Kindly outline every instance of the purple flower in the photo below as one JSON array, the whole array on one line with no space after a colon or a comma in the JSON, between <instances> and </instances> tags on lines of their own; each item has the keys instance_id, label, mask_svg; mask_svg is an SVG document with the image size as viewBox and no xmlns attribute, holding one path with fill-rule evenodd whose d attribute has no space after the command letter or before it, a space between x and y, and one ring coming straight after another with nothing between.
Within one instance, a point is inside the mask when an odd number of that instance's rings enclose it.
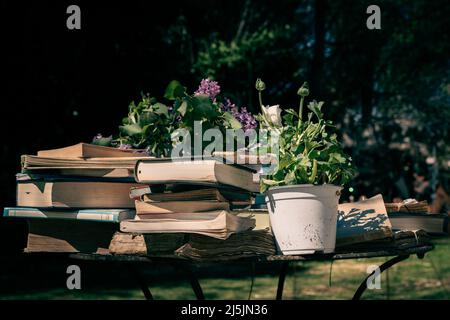
<instances>
[{"instance_id":1,"label":"purple flower","mask_svg":"<svg viewBox=\"0 0 450 320\"><path fill-rule=\"evenodd\" d=\"M224 98L225 101L221 106L222 111L226 112L230 112L236 120L238 120L241 124L244 130L252 129L256 129L257 125L257 122L253 115L249 112L247 110L245 107L242 107L239 112L239 108L227 98Z\"/></svg>"},{"instance_id":2,"label":"purple flower","mask_svg":"<svg viewBox=\"0 0 450 320\"><path fill-rule=\"evenodd\" d=\"M251 113L247 111L248 110L244 107L242 107L240 113L234 115L236 118L237 116L238 121L240 121L242 125L245 130L252 129L256 129L257 125L256 119L254 117Z\"/></svg>"},{"instance_id":3,"label":"purple flower","mask_svg":"<svg viewBox=\"0 0 450 320\"><path fill-rule=\"evenodd\" d=\"M207 95L213 101L214 101L216 97L220 92L220 87L217 82L209 79L202 79L199 86L197 90L194 94L197 95Z\"/></svg>"},{"instance_id":4,"label":"purple flower","mask_svg":"<svg viewBox=\"0 0 450 320\"><path fill-rule=\"evenodd\" d=\"M221 106L222 111L227 112L231 112L236 111L236 113L238 109L237 106L233 103L232 103L230 99L225 97L224 99L225 101Z\"/></svg>"}]
</instances>

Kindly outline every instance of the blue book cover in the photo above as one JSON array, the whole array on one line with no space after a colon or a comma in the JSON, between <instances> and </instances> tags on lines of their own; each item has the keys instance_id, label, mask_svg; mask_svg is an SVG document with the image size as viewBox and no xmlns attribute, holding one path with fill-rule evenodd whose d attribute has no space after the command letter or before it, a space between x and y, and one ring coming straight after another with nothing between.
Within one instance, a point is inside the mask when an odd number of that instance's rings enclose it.
<instances>
[{"instance_id":1,"label":"blue book cover","mask_svg":"<svg viewBox=\"0 0 450 320\"><path fill-rule=\"evenodd\" d=\"M77 220L83 220L114 223L118 223L123 220L132 219L135 217L135 210L123 209L84 209L76 210L54 209L44 209L20 207L6 207L3 212L3 217L11 217L33 219L54 219Z\"/></svg>"}]
</instances>

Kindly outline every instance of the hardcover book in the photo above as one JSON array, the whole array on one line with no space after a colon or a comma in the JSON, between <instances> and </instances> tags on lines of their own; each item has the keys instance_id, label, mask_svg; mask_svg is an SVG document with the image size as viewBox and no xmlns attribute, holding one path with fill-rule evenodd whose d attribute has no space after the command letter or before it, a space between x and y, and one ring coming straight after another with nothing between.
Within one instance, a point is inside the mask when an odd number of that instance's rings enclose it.
<instances>
[{"instance_id":1,"label":"hardcover book","mask_svg":"<svg viewBox=\"0 0 450 320\"><path fill-rule=\"evenodd\" d=\"M137 183L119 182L109 182L91 181L87 180L83 181L41 181L29 180L27 181L17 181L17 206L47 208L134 208L134 201L129 198L129 191L131 187L136 187Z\"/></svg>"},{"instance_id":2,"label":"hardcover book","mask_svg":"<svg viewBox=\"0 0 450 320\"><path fill-rule=\"evenodd\" d=\"M135 218L135 210L119 209L82 209L78 210L54 209L43 209L19 207L8 207L3 209L3 217L7 218L11 218L13 217L18 218L41 219L52 219L75 220L82 220L104 222L118 223L123 220Z\"/></svg>"},{"instance_id":3,"label":"hardcover book","mask_svg":"<svg viewBox=\"0 0 450 320\"><path fill-rule=\"evenodd\" d=\"M253 192L259 192L259 186L253 183L253 172L244 168L225 164L214 160L177 161L163 161L141 160L137 162L135 172L137 182L148 184L170 184L174 183L195 184L206 184L215 185L220 184L232 186Z\"/></svg>"}]
</instances>

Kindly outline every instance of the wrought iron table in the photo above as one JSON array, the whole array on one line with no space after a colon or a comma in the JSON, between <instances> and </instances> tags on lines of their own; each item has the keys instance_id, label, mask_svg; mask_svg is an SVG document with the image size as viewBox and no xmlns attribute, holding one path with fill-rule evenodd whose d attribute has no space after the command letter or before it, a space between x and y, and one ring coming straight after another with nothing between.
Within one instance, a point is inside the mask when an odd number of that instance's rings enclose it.
<instances>
[{"instance_id":1,"label":"wrought iron table","mask_svg":"<svg viewBox=\"0 0 450 320\"><path fill-rule=\"evenodd\" d=\"M421 259L430 251L434 248L432 244L416 246L405 249L384 249L362 250L343 252L328 254L318 254L299 256L286 256L282 255L264 256L258 256L247 258L231 260L227 260L227 262L237 263L241 262L264 263L276 263L281 264L276 295L276 300L281 300L283 296L284 285L289 264L293 262L304 261L331 261L349 259L391 257L391 259L382 264L379 268L380 273L381 273L398 263L407 259L412 255L416 255ZM46 256L56 255L71 260L76 260L104 262L117 262L125 264L138 283L146 299L153 299L152 294L147 284L136 266L137 263L158 264L169 264L188 276L194 293L197 299L204 301L205 297L197 276L192 267L204 263L223 263L223 261L208 260L204 262L200 262L172 256L149 256L127 255L95 254L73 253L64 254L36 253L22 254L28 259L45 259ZM366 277L357 289L353 297L354 301L360 299L362 295L367 288L367 279L373 275L375 271Z\"/></svg>"}]
</instances>

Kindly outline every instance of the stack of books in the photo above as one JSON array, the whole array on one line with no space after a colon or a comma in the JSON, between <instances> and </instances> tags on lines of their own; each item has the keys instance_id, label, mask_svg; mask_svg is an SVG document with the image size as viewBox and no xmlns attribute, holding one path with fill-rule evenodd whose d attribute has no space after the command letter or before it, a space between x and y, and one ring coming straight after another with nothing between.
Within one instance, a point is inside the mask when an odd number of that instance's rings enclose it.
<instances>
[{"instance_id":1,"label":"stack of books","mask_svg":"<svg viewBox=\"0 0 450 320\"><path fill-rule=\"evenodd\" d=\"M17 192L16 197L17 207L4 208L3 217L11 217L24 218L28 223L28 241L26 251L31 252L83 252L90 253L107 251L113 234L118 230L120 221L134 218L135 214L134 201L128 197L130 188L138 186L133 177L133 167L141 156L128 151L82 143L61 149L39 151L37 155L22 155L22 172L16 175Z\"/></svg>"},{"instance_id":2,"label":"stack of books","mask_svg":"<svg viewBox=\"0 0 450 320\"><path fill-rule=\"evenodd\" d=\"M168 185L175 184L175 188L168 192L154 193L144 187L131 190L131 197L135 199L137 219L133 221L126 221L121 224L121 231L128 232L153 233L157 232L176 233L184 233L189 232L201 234L225 240L230 234L254 228L255 224L254 219L236 216L229 211L234 203L245 204L251 204L251 192L256 191L252 182L252 172L244 167L228 165L214 159L187 161L183 160L177 161L167 159L158 161L152 160L139 160L136 166L136 181L150 185Z\"/></svg>"},{"instance_id":3,"label":"stack of books","mask_svg":"<svg viewBox=\"0 0 450 320\"><path fill-rule=\"evenodd\" d=\"M408 199L398 203L387 203L385 204L393 230L418 230L420 229L425 231L429 234L435 236L450 235L450 226L449 215L430 212L428 202L426 201L418 201L415 199Z\"/></svg>"},{"instance_id":4,"label":"stack of books","mask_svg":"<svg viewBox=\"0 0 450 320\"><path fill-rule=\"evenodd\" d=\"M270 230L269 217L266 210L254 210L242 207L252 205L252 194L259 191L259 185L254 183L253 171L244 166L225 164L217 159L197 160L190 161L161 159L162 160L139 160L135 169L136 181L146 185L131 189L130 195L136 202L136 219L123 221L120 224L121 233L116 233L111 243L110 252L116 254L134 254L155 255L174 254L181 257L197 260L218 260L263 255L275 254L275 246L273 236ZM160 192L155 192L154 185L163 185L167 187Z\"/></svg>"},{"instance_id":5,"label":"stack of books","mask_svg":"<svg viewBox=\"0 0 450 320\"><path fill-rule=\"evenodd\" d=\"M29 231L26 252L70 252L127 254L132 253L158 254L165 253L186 256L188 251L179 249L189 244L189 234L204 237L203 242L214 241L212 245L226 248L227 255L233 255L233 247L236 256L253 254L265 254L274 250L273 238L270 232L267 213L247 211L242 209L252 204L254 193L259 191L259 186L253 182L254 172L245 166L225 164L217 158L188 160L184 159L157 159L129 151L81 143L67 148L40 151L35 155L25 155L21 157L22 172L16 175L17 187L17 206L4 209L3 216L25 218L28 224ZM210 251L206 256L223 254L220 250ZM268 249L268 245L272 240L272 249ZM258 238L263 240L258 246ZM243 233L239 238L234 236Z\"/></svg>"}]
</instances>

